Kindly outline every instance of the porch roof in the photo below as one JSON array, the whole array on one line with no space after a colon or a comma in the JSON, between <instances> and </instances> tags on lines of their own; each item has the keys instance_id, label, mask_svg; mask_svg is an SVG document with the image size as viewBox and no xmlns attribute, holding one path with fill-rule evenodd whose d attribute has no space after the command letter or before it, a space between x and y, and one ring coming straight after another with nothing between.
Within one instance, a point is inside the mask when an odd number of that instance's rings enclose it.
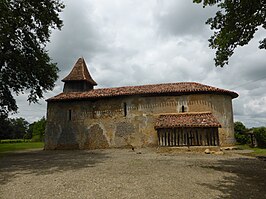
<instances>
[{"instance_id":1,"label":"porch roof","mask_svg":"<svg viewBox=\"0 0 266 199\"><path fill-rule=\"evenodd\" d=\"M186 112L188 113L168 114L164 114L160 115L156 122L155 127L155 129L169 128L188 127L221 127L221 125L211 112L199 112L195 113L189 112L191 113Z\"/></svg>"}]
</instances>

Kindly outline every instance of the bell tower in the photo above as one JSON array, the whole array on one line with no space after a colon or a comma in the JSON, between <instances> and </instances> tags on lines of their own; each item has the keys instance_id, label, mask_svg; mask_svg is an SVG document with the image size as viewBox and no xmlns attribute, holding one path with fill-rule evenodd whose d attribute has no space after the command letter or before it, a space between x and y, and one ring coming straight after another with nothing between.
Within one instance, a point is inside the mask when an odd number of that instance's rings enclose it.
<instances>
[{"instance_id":1,"label":"bell tower","mask_svg":"<svg viewBox=\"0 0 266 199\"><path fill-rule=\"evenodd\" d=\"M97 84L92 78L89 72L85 62L84 58L79 58L73 67L70 73L62 80L64 83L63 93L64 92L82 92L92 90L94 86L98 85Z\"/></svg>"}]
</instances>

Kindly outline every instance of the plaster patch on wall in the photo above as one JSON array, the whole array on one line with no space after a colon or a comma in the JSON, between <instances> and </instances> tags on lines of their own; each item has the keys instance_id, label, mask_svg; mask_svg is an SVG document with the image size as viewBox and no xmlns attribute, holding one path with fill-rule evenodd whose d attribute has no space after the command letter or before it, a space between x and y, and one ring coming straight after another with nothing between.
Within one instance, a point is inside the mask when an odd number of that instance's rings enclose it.
<instances>
[{"instance_id":1,"label":"plaster patch on wall","mask_svg":"<svg viewBox=\"0 0 266 199\"><path fill-rule=\"evenodd\" d=\"M76 140L76 134L75 136L76 131L75 127L71 126L67 126L69 127L64 128L60 134L58 139L58 143L57 145L59 146L58 149L63 148L72 148L74 146L78 147L78 142Z\"/></svg>"},{"instance_id":2,"label":"plaster patch on wall","mask_svg":"<svg viewBox=\"0 0 266 199\"><path fill-rule=\"evenodd\" d=\"M85 137L84 148L89 149L106 148L110 147L109 146L108 142L105 135L104 136L104 131L102 127L98 124L95 124L88 127Z\"/></svg>"},{"instance_id":3,"label":"plaster patch on wall","mask_svg":"<svg viewBox=\"0 0 266 199\"><path fill-rule=\"evenodd\" d=\"M98 124L101 128L103 130L103 134L105 137L107 141L109 146L111 145L111 140L112 138L111 137L107 135L107 132L104 125L105 124L99 123Z\"/></svg>"},{"instance_id":4,"label":"plaster patch on wall","mask_svg":"<svg viewBox=\"0 0 266 199\"><path fill-rule=\"evenodd\" d=\"M46 126L45 133L46 137L45 135L45 149L55 149L58 144L58 141L60 137L62 132L62 128L60 124L55 124L57 123L51 122L47 122L47 124L49 123L49 125Z\"/></svg>"},{"instance_id":5,"label":"plaster patch on wall","mask_svg":"<svg viewBox=\"0 0 266 199\"><path fill-rule=\"evenodd\" d=\"M115 141L116 145L121 146L126 145L130 145L131 143L132 135L136 130L133 124L129 122L118 122L120 123L116 123L115 137Z\"/></svg>"}]
</instances>

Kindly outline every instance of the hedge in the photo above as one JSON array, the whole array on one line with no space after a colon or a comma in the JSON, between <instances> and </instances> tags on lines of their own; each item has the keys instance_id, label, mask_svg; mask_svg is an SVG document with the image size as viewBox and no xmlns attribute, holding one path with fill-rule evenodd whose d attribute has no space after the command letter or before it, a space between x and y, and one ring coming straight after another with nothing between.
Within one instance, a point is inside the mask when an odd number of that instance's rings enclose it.
<instances>
[{"instance_id":1,"label":"hedge","mask_svg":"<svg viewBox=\"0 0 266 199\"><path fill-rule=\"evenodd\" d=\"M261 127L259 128L255 128L253 132L254 132L254 135L256 139L258 146L258 147L262 148L266 148L266 127Z\"/></svg>"},{"instance_id":2,"label":"hedge","mask_svg":"<svg viewBox=\"0 0 266 199\"><path fill-rule=\"evenodd\" d=\"M29 139L6 139L4 140L0 140L0 144L4 144L11 143L11 144L14 143L18 143L31 142L31 140Z\"/></svg>"}]
</instances>

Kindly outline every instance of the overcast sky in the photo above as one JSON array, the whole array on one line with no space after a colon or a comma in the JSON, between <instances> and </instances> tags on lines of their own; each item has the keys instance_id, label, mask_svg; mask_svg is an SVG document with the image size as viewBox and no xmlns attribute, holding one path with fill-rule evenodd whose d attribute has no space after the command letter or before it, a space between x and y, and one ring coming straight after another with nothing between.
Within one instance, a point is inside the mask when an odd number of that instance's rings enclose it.
<instances>
[{"instance_id":1,"label":"overcast sky","mask_svg":"<svg viewBox=\"0 0 266 199\"><path fill-rule=\"evenodd\" d=\"M59 77L54 90L45 94L45 99L60 93L64 89L62 80L70 71L77 59L82 56L84 57L92 77L99 84L96 88L173 82L192 81L235 91L241 96L233 100L234 121L242 121L247 127L260 126L266 126L266 71L265 60L266 50L258 50L258 41L266 36L265 30L260 30L248 46L238 48L226 67L220 68L215 67L213 59L215 52L208 47L208 39L212 33L205 23L208 17L214 16L215 8L204 8L200 5L192 3L192 0L90 0L81 0L77 1L65 0L66 7L61 15L64 22L64 26L61 31L53 31L50 43L47 48L52 59L57 63L60 70ZM16 97L20 112L12 117L23 117L30 122L35 121L46 115L46 104L45 100L40 100L40 104L34 104L29 106L25 95Z\"/></svg>"}]
</instances>

